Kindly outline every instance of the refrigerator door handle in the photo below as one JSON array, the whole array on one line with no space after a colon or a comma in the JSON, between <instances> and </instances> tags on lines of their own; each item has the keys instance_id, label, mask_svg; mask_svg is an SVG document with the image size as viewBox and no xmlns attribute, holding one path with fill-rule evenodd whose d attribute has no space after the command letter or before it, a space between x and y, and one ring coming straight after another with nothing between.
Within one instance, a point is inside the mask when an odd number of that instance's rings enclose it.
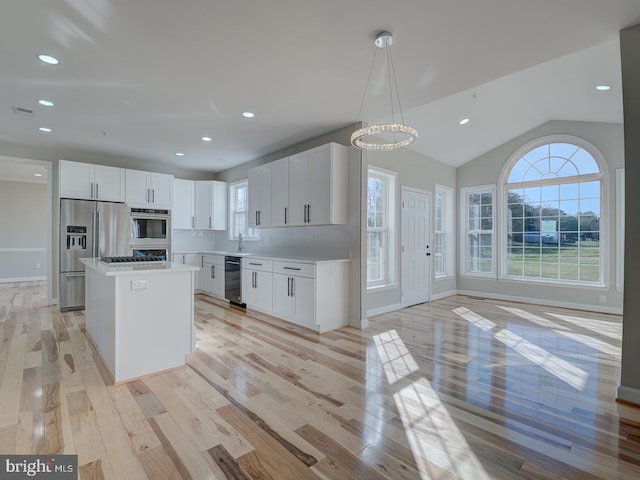
<instances>
[{"instance_id":1,"label":"refrigerator door handle","mask_svg":"<svg viewBox=\"0 0 640 480\"><path fill-rule=\"evenodd\" d=\"M99 211L95 211L95 222L94 239L95 253L94 257L100 257L101 253L100 252L100 222L101 220Z\"/></svg>"}]
</instances>

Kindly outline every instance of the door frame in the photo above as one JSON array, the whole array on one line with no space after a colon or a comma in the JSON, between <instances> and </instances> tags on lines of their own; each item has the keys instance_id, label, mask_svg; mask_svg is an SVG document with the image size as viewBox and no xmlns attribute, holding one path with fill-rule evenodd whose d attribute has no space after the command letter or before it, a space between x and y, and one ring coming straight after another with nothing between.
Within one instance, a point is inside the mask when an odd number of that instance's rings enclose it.
<instances>
[{"instance_id":1,"label":"door frame","mask_svg":"<svg viewBox=\"0 0 640 480\"><path fill-rule=\"evenodd\" d=\"M54 220L53 216L54 212L53 205L53 162L44 160L38 160L29 158L0 155L0 160L7 162L25 165L37 165L45 168L47 173L46 217L47 221L46 230L46 265L47 304L50 305L57 303L57 299L54 295L53 282L54 284L54 269L57 269L57 262L55 262L53 253L57 247L57 243L54 244Z\"/></svg>"},{"instance_id":2,"label":"door frame","mask_svg":"<svg viewBox=\"0 0 640 480\"><path fill-rule=\"evenodd\" d=\"M404 285L404 258L403 245L405 244L404 231L404 222L405 222L403 205L405 192L410 192L424 195L427 199L428 205L425 224L427 228L427 237L428 245L432 245L432 192L410 186L402 185L400 195L400 282L401 296L400 301L402 308L412 305L405 302L403 293ZM426 261L426 283L427 287L426 298L426 302L431 302L432 278L432 270L431 261Z\"/></svg>"}]
</instances>

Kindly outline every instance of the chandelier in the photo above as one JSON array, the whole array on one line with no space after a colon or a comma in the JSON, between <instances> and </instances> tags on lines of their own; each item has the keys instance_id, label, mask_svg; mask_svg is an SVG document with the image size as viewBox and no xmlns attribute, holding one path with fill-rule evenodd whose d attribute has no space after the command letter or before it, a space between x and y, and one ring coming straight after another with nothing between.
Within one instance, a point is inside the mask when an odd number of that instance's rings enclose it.
<instances>
[{"instance_id":1,"label":"chandelier","mask_svg":"<svg viewBox=\"0 0 640 480\"><path fill-rule=\"evenodd\" d=\"M351 136L352 145L362 150L370 150L387 151L406 147L416 141L418 137L418 133L416 129L404 123L394 66L390 48L393 43L393 38L390 32L384 31L377 34L374 44L377 48L386 50L387 73L389 80L389 90L391 110L391 124L373 124L356 130ZM365 88L358 118L361 116L376 57L377 51L376 49ZM397 101L400 123L396 123L396 113L394 107L393 95L394 89Z\"/></svg>"}]
</instances>

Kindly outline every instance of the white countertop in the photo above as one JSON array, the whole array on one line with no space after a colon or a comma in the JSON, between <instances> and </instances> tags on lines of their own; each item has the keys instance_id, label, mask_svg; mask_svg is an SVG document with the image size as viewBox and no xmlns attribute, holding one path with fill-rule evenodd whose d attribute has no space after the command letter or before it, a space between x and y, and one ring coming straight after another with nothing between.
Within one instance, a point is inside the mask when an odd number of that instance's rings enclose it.
<instances>
[{"instance_id":1,"label":"white countertop","mask_svg":"<svg viewBox=\"0 0 640 480\"><path fill-rule=\"evenodd\" d=\"M164 261L156 262L110 263L101 262L99 258L85 258L80 260L86 267L94 269L107 276L130 275L134 275L142 273L147 274L161 274L200 270L200 267Z\"/></svg>"},{"instance_id":2,"label":"white countertop","mask_svg":"<svg viewBox=\"0 0 640 480\"><path fill-rule=\"evenodd\" d=\"M333 253L326 253L314 251L306 251L302 250L298 251L290 250L276 251L238 252L214 250L207 250L196 252L173 252L177 254L184 254L189 253L193 254L214 255L220 255L239 256L243 257L247 256L271 260L282 261L294 261L306 263L341 262L349 262L350 258L346 255L341 255Z\"/></svg>"}]
</instances>

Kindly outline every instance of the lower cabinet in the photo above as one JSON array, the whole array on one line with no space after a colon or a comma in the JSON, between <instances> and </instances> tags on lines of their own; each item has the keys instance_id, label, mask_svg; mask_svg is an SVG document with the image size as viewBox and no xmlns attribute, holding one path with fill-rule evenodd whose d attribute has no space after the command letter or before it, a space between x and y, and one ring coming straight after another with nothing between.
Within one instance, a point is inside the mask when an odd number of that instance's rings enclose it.
<instances>
[{"instance_id":1,"label":"lower cabinet","mask_svg":"<svg viewBox=\"0 0 640 480\"><path fill-rule=\"evenodd\" d=\"M242 301L249 307L264 311L268 311L272 309L273 303L273 272L258 270L247 268L242 268Z\"/></svg>"},{"instance_id":2,"label":"lower cabinet","mask_svg":"<svg viewBox=\"0 0 640 480\"><path fill-rule=\"evenodd\" d=\"M273 310L276 316L280 316L296 323L316 325L315 310L316 295L315 290L316 282L314 278L307 278L299 276L280 274L274 274L273 306Z\"/></svg>"},{"instance_id":3,"label":"lower cabinet","mask_svg":"<svg viewBox=\"0 0 640 480\"><path fill-rule=\"evenodd\" d=\"M172 261L176 263L180 263L195 266L201 268L202 266L202 254L172 254ZM194 291L200 290L200 278L203 272L199 271L194 273Z\"/></svg>"},{"instance_id":4,"label":"lower cabinet","mask_svg":"<svg viewBox=\"0 0 640 480\"><path fill-rule=\"evenodd\" d=\"M248 308L252 308L296 324L321 332L332 330L348 324L349 272L349 261L335 261L306 263L295 261L291 262L278 260L260 259L248 257L242 259L242 297Z\"/></svg>"},{"instance_id":5,"label":"lower cabinet","mask_svg":"<svg viewBox=\"0 0 640 480\"><path fill-rule=\"evenodd\" d=\"M225 280L224 257L223 255L202 255L202 269L200 273L200 279L199 290L214 297L224 298L225 294Z\"/></svg>"}]
</instances>

